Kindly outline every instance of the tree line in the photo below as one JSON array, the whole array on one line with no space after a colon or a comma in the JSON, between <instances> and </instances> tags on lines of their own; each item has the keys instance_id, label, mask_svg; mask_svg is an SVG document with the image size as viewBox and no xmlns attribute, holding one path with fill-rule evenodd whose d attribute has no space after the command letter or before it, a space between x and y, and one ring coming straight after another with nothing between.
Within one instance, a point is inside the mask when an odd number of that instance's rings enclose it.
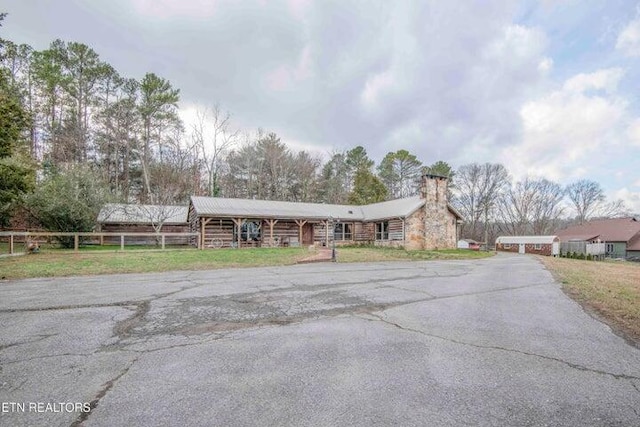
<instances>
[{"instance_id":1,"label":"tree line","mask_svg":"<svg viewBox=\"0 0 640 427\"><path fill-rule=\"evenodd\" d=\"M41 51L0 38L0 225L8 226L18 212L27 213L45 228L68 231L86 231L93 227L97 212L104 203L115 202L170 205L186 204L191 195L325 203L362 204L418 195L421 175L426 172L449 176L452 204L466 217L462 235L480 240L491 232L543 234L549 232L564 218L574 214L580 222L599 215L619 215L626 212L622 202L607 203L599 184L583 180L563 188L552 181L528 179L513 183L505 166L496 164L468 164L455 170L443 160L425 164L407 150L390 151L377 166L362 146L330 153L327 158L305 151L293 151L276 133L259 130L249 133L234 129L230 114L214 104L211 108L199 111L193 123L184 123L179 116L180 90L165 78L149 72L139 79L123 76L86 44L54 40L48 48ZM568 200L574 204L573 213L567 206ZM6 15L0 13L0 27Z\"/></svg>"}]
</instances>

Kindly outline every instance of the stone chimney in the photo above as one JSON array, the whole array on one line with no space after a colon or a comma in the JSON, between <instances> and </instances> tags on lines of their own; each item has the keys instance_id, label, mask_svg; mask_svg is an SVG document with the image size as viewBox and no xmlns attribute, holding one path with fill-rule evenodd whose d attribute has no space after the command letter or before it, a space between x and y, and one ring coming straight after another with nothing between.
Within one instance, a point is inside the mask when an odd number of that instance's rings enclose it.
<instances>
[{"instance_id":1,"label":"stone chimney","mask_svg":"<svg viewBox=\"0 0 640 427\"><path fill-rule=\"evenodd\" d=\"M444 176L433 174L423 174L420 192L420 197L426 200L425 207L424 230L425 234L424 249L429 250L455 248L456 224L455 216L451 214L448 208L447 190L448 178Z\"/></svg>"}]
</instances>

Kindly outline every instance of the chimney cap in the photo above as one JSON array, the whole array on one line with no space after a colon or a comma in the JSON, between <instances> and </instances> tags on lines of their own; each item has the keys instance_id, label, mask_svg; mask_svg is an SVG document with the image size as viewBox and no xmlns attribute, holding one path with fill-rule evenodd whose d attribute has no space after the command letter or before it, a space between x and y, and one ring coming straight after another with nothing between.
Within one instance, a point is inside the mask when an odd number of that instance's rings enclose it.
<instances>
[{"instance_id":1,"label":"chimney cap","mask_svg":"<svg viewBox=\"0 0 640 427\"><path fill-rule=\"evenodd\" d=\"M448 176L441 175L439 174L429 173L425 173L421 176L424 178L433 179L448 179Z\"/></svg>"}]
</instances>

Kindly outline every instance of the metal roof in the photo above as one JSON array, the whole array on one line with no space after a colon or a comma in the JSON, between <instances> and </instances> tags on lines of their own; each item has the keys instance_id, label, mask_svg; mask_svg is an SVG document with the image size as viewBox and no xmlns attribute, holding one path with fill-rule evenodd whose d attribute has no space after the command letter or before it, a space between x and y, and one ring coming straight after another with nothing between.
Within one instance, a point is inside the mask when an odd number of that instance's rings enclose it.
<instances>
[{"instance_id":1,"label":"metal roof","mask_svg":"<svg viewBox=\"0 0 640 427\"><path fill-rule=\"evenodd\" d=\"M329 218L345 221L368 221L402 217L407 217L424 205L425 200L417 196L360 206L352 205L343 205L259 200L247 199L219 198L192 196L191 200L197 215L208 216L241 217L248 218L307 219L323 220Z\"/></svg>"},{"instance_id":2,"label":"metal roof","mask_svg":"<svg viewBox=\"0 0 640 427\"><path fill-rule=\"evenodd\" d=\"M122 204L114 204L110 203L104 205L98 215L97 222L105 224L110 223L150 224L154 222L158 223L161 221L165 224L183 224L188 222L188 206L159 205L144 205Z\"/></svg>"},{"instance_id":3,"label":"metal roof","mask_svg":"<svg viewBox=\"0 0 640 427\"><path fill-rule=\"evenodd\" d=\"M384 219L398 217L407 217L416 211L425 204L425 199L421 199L418 195L413 197L405 198L361 206L364 215L363 220L367 221Z\"/></svg>"},{"instance_id":4,"label":"metal roof","mask_svg":"<svg viewBox=\"0 0 640 427\"><path fill-rule=\"evenodd\" d=\"M554 236L499 236L496 240L496 244L500 243L503 244L550 244L555 241L559 241L558 236L552 235Z\"/></svg>"}]
</instances>

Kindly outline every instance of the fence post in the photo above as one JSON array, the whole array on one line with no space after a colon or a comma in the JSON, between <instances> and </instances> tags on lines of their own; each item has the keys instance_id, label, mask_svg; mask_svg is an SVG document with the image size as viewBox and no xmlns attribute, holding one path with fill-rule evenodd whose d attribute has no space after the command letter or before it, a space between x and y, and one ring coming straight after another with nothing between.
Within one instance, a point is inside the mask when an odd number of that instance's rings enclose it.
<instances>
[{"instance_id":1,"label":"fence post","mask_svg":"<svg viewBox=\"0 0 640 427\"><path fill-rule=\"evenodd\" d=\"M75 234L74 235L74 252L78 252L79 246L79 237L77 233Z\"/></svg>"},{"instance_id":2,"label":"fence post","mask_svg":"<svg viewBox=\"0 0 640 427\"><path fill-rule=\"evenodd\" d=\"M165 248L165 236L164 233L161 237L162 246L162 250L166 249Z\"/></svg>"},{"instance_id":3,"label":"fence post","mask_svg":"<svg viewBox=\"0 0 640 427\"><path fill-rule=\"evenodd\" d=\"M120 240L121 246L121 250L124 251L124 235L121 235L120 238L121 238Z\"/></svg>"},{"instance_id":4,"label":"fence post","mask_svg":"<svg viewBox=\"0 0 640 427\"><path fill-rule=\"evenodd\" d=\"M14 253L14 238L13 234L10 234L9 243L9 253L12 254Z\"/></svg>"}]
</instances>

